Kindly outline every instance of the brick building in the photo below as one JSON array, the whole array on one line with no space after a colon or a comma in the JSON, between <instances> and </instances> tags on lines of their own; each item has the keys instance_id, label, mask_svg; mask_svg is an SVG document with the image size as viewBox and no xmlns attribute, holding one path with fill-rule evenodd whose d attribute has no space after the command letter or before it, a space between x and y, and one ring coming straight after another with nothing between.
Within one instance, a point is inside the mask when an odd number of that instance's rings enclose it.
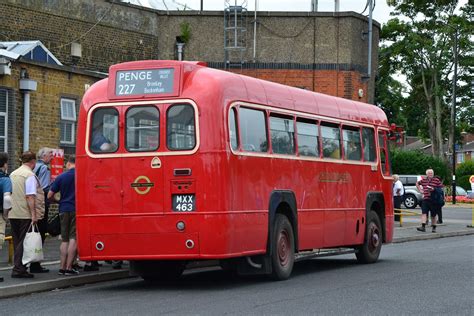
<instances>
[{"instance_id":1,"label":"brick building","mask_svg":"<svg viewBox=\"0 0 474 316\"><path fill-rule=\"evenodd\" d=\"M77 69L54 62L49 63L41 58L45 56L54 57L48 50L39 52L41 42L21 42L13 44L17 47L21 45L29 47L22 49L22 59L17 58L11 50L0 48L0 151L7 151L10 156L9 169L11 170L19 165L19 157L25 148L36 152L41 147L63 148L66 153L75 153L75 131L79 104L86 88L106 75ZM27 57L33 51L40 61ZM29 133L25 134L25 121L29 122ZM25 117L25 108L29 110L29 115ZM1 56L8 56L8 59ZM28 93L29 97L24 96Z\"/></svg>"},{"instance_id":2,"label":"brick building","mask_svg":"<svg viewBox=\"0 0 474 316\"><path fill-rule=\"evenodd\" d=\"M183 25L187 25L191 36L184 48L184 59L205 61L211 67L224 69L263 79L337 96L365 102L373 102L380 25L373 21L371 76L367 76L368 70L368 18L353 12L257 12L257 19L253 21L253 12L248 12L248 18L244 24L246 48L241 55L239 68L228 68L224 46L224 11L159 11L131 5L115 0L80 0L60 1L0 0L0 41L15 41L38 40L64 65L53 65L42 62L28 62L21 59L13 64L11 76L0 76L0 98L7 100L12 108L8 116L9 148L22 149L22 108L23 97L17 86L21 68L26 68L30 77L38 82L38 90L31 94L31 149L36 151L39 146L63 147L73 151L73 146L60 141L61 113L61 100L70 98L77 108L85 86L101 78L100 72L107 73L109 65L125 61L148 59L176 59L177 37L182 36ZM17 121L11 122L13 112ZM256 20L255 38L253 33Z\"/></svg>"}]
</instances>

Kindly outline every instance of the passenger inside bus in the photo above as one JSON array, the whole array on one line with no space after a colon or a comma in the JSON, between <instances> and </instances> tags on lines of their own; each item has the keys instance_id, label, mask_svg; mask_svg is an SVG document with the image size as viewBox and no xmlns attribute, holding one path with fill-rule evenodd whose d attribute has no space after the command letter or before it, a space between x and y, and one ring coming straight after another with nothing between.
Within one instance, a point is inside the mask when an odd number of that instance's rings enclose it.
<instances>
[{"instance_id":1,"label":"passenger inside bus","mask_svg":"<svg viewBox=\"0 0 474 316\"><path fill-rule=\"evenodd\" d=\"M92 133L91 147L92 151L97 152L112 152L116 150L117 146L117 145L111 142L103 133L103 125L101 121L99 120L94 120L93 132Z\"/></svg>"}]
</instances>

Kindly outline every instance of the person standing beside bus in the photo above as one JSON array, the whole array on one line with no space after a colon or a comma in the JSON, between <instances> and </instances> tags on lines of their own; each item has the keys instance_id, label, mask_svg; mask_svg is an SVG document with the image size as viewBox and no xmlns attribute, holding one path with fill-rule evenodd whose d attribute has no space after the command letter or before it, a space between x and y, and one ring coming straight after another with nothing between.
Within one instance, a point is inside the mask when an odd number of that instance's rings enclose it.
<instances>
[{"instance_id":1,"label":"person standing beside bus","mask_svg":"<svg viewBox=\"0 0 474 316\"><path fill-rule=\"evenodd\" d=\"M0 198L3 200L0 204L0 250L2 249L5 237L6 221L8 217L8 213L11 208L11 198L12 186L11 181L7 173L8 165L8 154L4 152L0 152ZM0 282L4 281L3 277L0 277Z\"/></svg>"},{"instance_id":2,"label":"person standing beside bus","mask_svg":"<svg viewBox=\"0 0 474 316\"><path fill-rule=\"evenodd\" d=\"M44 195L38 179L33 172L36 162L36 154L30 151L26 151L21 156L22 165L11 173L10 177L12 184L12 208L8 216L11 226L14 249L14 265L11 276L14 278L34 278L33 274L28 273L26 266L22 264L23 250L23 242L31 224L36 224L44 215Z\"/></svg>"},{"instance_id":3,"label":"person standing beside bus","mask_svg":"<svg viewBox=\"0 0 474 316\"><path fill-rule=\"evenodd\" d=\"M434 177L434 173L433 169L426 169L426 177L424 177L416 183L416 186L419 191L423 193L422 211L421 222L422 220L421 227L417 227L417 231L426 232L426 227L427 217L429 213L431 214L432 226L432 232L436 232L436 219L438 207L437 203L433 200L432 196L432 192L437 188L442 188L442 184L438 177Z\"/></svg>"},{"instance_id":4,"label":"person standing beside bus","mask_svg":"<svg viewBox=\"0 0 474 316\"><path fill-rule=\"evenodd\" d=\"M43 147L38 152L37 158L36 165L33 171L38 178L44 195L45 201L45 211L43 219L38 221L38 227L42 238L43 246L45 241L47 230L48 223L49 205L47 198L51 182L51 174L50 170L48 166L53 156L53 151L51 148ZM41 266L39 262L31 263L30 270L31 273L42 273L49 272L49 270Z\"/></svg>"},{"instance_id":5,"label":"person standing beside bus","mask_svg":"<svg viewBox=\"0 0 474 316\"><path fill-rule=\"evenodd\" d=\"M396 212L399 213L400 212L401 204L403 198L404 192L404 188L402 183L399 179L399 175L395 174L393 176L394 185L393 183L393 191L394 209L398 211ZM395 221L399 221L400 219L400 215L395 215Z\"/></svg>"},{"instance_id":6,"label":"person standing beside bus","mask_svg":"<svg viewBox=\"0 0 474 316\"><path fill-rule=\"evenodd\" d=\"M67 171L58 176L54 182L52 183L50 191L48 193L48 199L59 203L59 213L61 224L61 239L62 241L60 247L60 266L59 275L76 275L80 273L72 267L77 254L76 232L75 201L75 158L72 154L68 160L66 165ZM60 191L60 201L56 200L54 196Z\"/></svg>"}]
</instances>

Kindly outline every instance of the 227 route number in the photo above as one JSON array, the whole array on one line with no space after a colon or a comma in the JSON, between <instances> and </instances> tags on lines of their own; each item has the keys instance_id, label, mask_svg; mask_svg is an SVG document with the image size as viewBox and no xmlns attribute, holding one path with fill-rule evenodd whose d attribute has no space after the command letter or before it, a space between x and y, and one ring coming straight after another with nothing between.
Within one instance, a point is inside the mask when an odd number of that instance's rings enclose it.
<instances>
[{"instance_id":1,"label":"227 route number","mask_svg":"<svg viewBox=\"0 0 474 316\"><path fill-rule=\"evenodd\" d=\"M173 211L178 212L190 212L195 211L195 195L193 194L188 194L184 195L173 195L172 198L172 205Z\"/></svg>"}]
</instances>

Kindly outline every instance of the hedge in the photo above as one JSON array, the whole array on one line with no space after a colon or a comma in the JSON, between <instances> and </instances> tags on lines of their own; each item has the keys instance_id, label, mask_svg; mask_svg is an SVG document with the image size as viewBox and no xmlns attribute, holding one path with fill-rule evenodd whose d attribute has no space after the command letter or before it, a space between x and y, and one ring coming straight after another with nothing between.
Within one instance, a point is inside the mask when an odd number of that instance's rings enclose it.
<instances>
[{"instance_id":1,"label":"hedge","mask_svg":"<svg viewBox=\"0 0 474 316\"><path fill-rule=\"evenodd\" d=\"M441 177L446 184L449 180L450 173L449 169L445 162L438 158L425 154L422 152L417 150L413 151L404 151L396 149L391 153L392 170L393 174L402 174L425 175L427 169L433 169L435 174Z\"/></svg>"}]
</instances>

